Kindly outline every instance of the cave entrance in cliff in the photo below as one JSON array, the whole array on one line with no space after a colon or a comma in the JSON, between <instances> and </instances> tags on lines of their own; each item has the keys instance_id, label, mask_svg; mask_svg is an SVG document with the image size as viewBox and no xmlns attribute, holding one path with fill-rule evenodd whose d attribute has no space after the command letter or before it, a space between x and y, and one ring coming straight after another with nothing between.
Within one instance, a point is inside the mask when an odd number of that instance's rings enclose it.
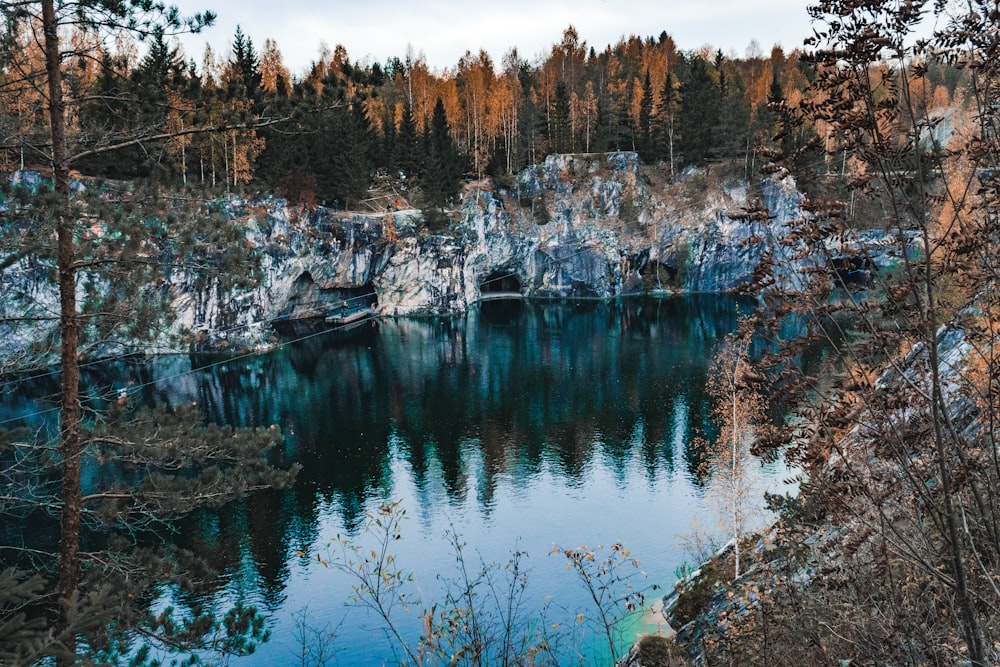
<instances>
[{"instance_id":1,"label":"cave entrance in cliff","mask_svg":"<svg viewBox=\"0 0 1000 667\"><path fill-rule=\"evenodd\" d=\"M678 269L670 264L660 262L655 260L651 260L641 268L639 272L642 279L643 288L645 292L654 294L660 291L679 288L681 286L680 273Z\"/></svg>"},{"instance_id":2,"label":"cave entrance in cliff","mask_svg":"<svg viewBox=\"0 0 1000 667\"><path fill-rule=\"evenodd\" d=\"M300 319L311 316L328 315L338 311L348 311L367 310L373 312L378 309L378 301L376 293L371 283L367 283L358 287L325 287L315 281L310 272L305 271L293 283L289 292L285 316Z\"/></svg>"},{"instance_id":3,"label":"cave entrance in cliff","mask_svg":"<svg viewBox=\"0 0 1000 667\"><path fill-rule=\"evenodd\" d=\"M357 287L326 286L316 281L310 272L305 271L292 283L285 305L271 324L280 335L297 336L313 333L329 326L347 329L359 324L371 321L378 311L379 307L376 291L370 282Z\"/></svg>"},{"instance_id":4,"label":"cave entrance in cliff","mask_svg":"<svg viewBox=\"0 0 1000 667\"><path fill-rule=\"evenodd\" d=\"M320 294L320 289L309 272L305 271L297 277L291 286L285 303L275 318L270 321L272 326L279 335L289 337L296 337L313 333L322 322L325 315L325 307Z\"/></svg>"},{"instance_id":5,"label":"cave entrance in cliff","mask_svg":"<svg viewBox=\"0 0 1000 667\"><path fill-rule=\"evenodd\" d=\"M521 298L523 286L519 277L511 272L503 270L497 270L484 277L479 286L480 290L481 300L491 300L508 298L511 299Z\"/></svg>"},{"instance_id":6,"label":"cave entrance in cliff","mask_svg":"<svg viewBox=\"0 0 1000 667\"><path fill-rule=\"evenodd\" d=\"M319 289L310 273L306 270L292 284L285 307L280 318L292 320L315 317L321 314L320 308L321 304L318 293Z\"/></svg>"}]
</instances>

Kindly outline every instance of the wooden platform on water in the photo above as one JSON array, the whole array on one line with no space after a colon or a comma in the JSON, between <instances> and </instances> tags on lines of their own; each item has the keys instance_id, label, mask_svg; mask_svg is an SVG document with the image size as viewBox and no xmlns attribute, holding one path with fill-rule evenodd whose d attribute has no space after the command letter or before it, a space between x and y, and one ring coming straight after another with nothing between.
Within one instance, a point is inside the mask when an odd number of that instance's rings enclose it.
<instances>
[{"instance_id":1,"label":"wooden platform on water","mask_svg":"<svg viewBox=\"0 0 1000 667\"><path fill-rule=\"evenodd\" d=\"M369 308L360 309L344 314L339 314L331 315L325 318L325 323L331 325L348 325L374 316L374 311Z\"/></svg>"},{"instance_id":2,"label":"wooden platform on water","mask_svg":"<svg viewBox=\"0 0 1000 667\"><path fill-rule=\"evenodd\" d=\"M523 299L524 295L519 292L488 292L480 294L479 301L481 302L497 300L506 300Z\"/></svg>"}]
</instances>

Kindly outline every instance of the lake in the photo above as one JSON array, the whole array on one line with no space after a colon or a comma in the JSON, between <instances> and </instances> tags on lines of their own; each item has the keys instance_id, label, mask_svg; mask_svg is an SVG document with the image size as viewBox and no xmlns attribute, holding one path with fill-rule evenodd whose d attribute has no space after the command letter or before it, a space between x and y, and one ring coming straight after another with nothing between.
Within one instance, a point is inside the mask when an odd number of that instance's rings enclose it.
<instances>
[{"instance_id":1,"label":"lake","mask_svg":"<svg viewBox=\"0 0 1000 667\"><path fill-rule=\"evenodd\" d=\"M662 299L627 298L609 302L489 301L462 317L389 320L289 343L272 353L222 362L216 358L164 357L143 365L119 363L87 368L93 382L126 387L147 401L197 401L211 420L245 426L278 424L288 436L279 459L303 465L294 489L262 494L216 511L204 511L184 521L177 542L204 554L223 575L203 588L202 599L221 608L240 600L265 610L273 635L254 655L232 661L239 666L314 664L366 666L392 664L399 655L376 614L348 603L354 579L333 567L339 537L359 546L363 554L380 550L374 536L365 531L366 517L388 502L404 510L399 539L390 541L395 567L413 579L404 585L411 609L398 608L392 616L405 639L415 643L425 628L419 614L453 590L463 563L473 576L485 566L495 583L505 581L505 565L517 551L526 580L517 608L523 631L551 630L562 664L606 664L607 652L588 593L554 548L624 544L640 565L623 570L637 587L671 586L686 558L683 542L696 519L710 528L717 516L695 472L702 460L692 438L713 433L704 381L714 348L752 303L721 295ZM24 393L0 403L6 418L37 409ZM779 479L781 471L764 469L764 478ZM490 593L484 584L475 591L481 601ZM459 563L452 541L464 544ZM647 603L663 595L651 590Z\"/></svg>"}]
</instances>

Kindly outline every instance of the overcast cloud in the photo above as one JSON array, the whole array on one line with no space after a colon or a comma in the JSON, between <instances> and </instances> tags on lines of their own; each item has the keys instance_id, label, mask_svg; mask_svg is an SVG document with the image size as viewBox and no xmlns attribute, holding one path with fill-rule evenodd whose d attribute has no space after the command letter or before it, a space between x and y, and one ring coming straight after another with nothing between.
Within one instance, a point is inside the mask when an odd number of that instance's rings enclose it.
<instances>
[{"instance_id":1,"label":"overcast cloud","mask_svg":"<svg viewBox=\"0 0 1000 667\"><path fill-rule=\"evenodd\" d=\"M318 56L320 43L344 45L353 61L367 60L382 63L392 56L403 57L411 44L416 54L422 52L432 69L452 68L466 51L486 50L497 64L511 47L517 47L521 56L530 60L549 51L570 24L576 28L581 40L599 51L626 35L657 36L665 30L683 50L693 50L707 44L742 56L754 38L766 54L776 42L788 50L798 47L810 32L805 0L636 0L624 2L597 0L509 0L501 3L478 0L368 0L364 2L345 0L308 0L278 4L273 0L173 0L185 14L210 9L219 15L215 26L199 37L184 40L188 56L200 62L206 40L220 56L228 54L237 23L260 50L266 37L276 40L290 70L301 75Z\"/></svg>"}]
</instances>

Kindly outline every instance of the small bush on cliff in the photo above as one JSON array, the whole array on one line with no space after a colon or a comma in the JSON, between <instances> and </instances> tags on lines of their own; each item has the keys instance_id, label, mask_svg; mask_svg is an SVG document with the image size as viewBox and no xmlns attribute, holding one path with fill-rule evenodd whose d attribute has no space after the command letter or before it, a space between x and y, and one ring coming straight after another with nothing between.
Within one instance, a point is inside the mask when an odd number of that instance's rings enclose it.
<instances>
[{"instance_id":1,"label":"small bush on cliff","mask_svg":"<svg viewBox=\"0 0 1000 667\"><path fill-rule=\"evenodd\" d=\"M681 191L682 196L689 200L700 200L704 199L706 191L708 190L709 182L704 171L700 170L692 170L683 177L683 183Z\"/></svg>"},{"instance_id":2,"label":"small bush on cliff","mask_svg":"<svg viewBox=\"0 0 1000 667\"><path fill-rule=\"evenodd\" d=\"M435 208L431 208L423 211L423 220L428 231L432 233L438 233L447 230L449 226L450 219L446 212Z\"/></svg>"},{"instance_id":3,"label":"small bush on cliff","mask_svg":"<svg viewBox=\"0 0 1000 667\"><path fill-rule=\"evenodd\" d=\"M676 601L668 611L668 617L673 627L680 628L694 620L700 615L706 612L715 594L717 587L723 584L725 577L724 573L717 559L713 557L701 567L698 576L686 584L677 583L680 588Z\"/></svg>"},{"instance_id":4,"label":"small bush on cliff","mask_svg":"<svg viewBox=\"0 0 1000 667\"><path fill-rule=\"evenodd\" d=\"M682 656L684 651L669 639L656 635L647 635L640 639L638 645L640 664L644 667L683 667L685 663Z\"/></svg>"},{"instance_id":5,"label":"small bush on cliff","mask_svg":"<svg viewBox=\"0 0 1000 667\"><path fill-rule=\"evenodd\" d=\"M620 201L619 214L619 219L628 227L634 229L638 228L640 208L637 203L634 189L627 187L622 190Z\"/></svg>"},{"instance_id":6,"label":"small bush on cliff","mask_svg":"<svg viewBox=\"0 0 1000 667\"><path fill-rule=\"evenodd\" d=\"M545 225L549 223L551 219L549 211L544 197L540 196L536 196L532 201L532 210L534 219L537 225Z\"/></svg>"},{"instance_id":7,"label":"small bush on cliff","mask_svg":"<svg viewBox=\"0 0 1000 667\"><path fill-rule=\"evenodd\" d=\"M501 173L491 177L492 181L493 190L499 193L504 192L511 193L517 188L517 179L513 174Z\"/></svg>"}]
</instances>

